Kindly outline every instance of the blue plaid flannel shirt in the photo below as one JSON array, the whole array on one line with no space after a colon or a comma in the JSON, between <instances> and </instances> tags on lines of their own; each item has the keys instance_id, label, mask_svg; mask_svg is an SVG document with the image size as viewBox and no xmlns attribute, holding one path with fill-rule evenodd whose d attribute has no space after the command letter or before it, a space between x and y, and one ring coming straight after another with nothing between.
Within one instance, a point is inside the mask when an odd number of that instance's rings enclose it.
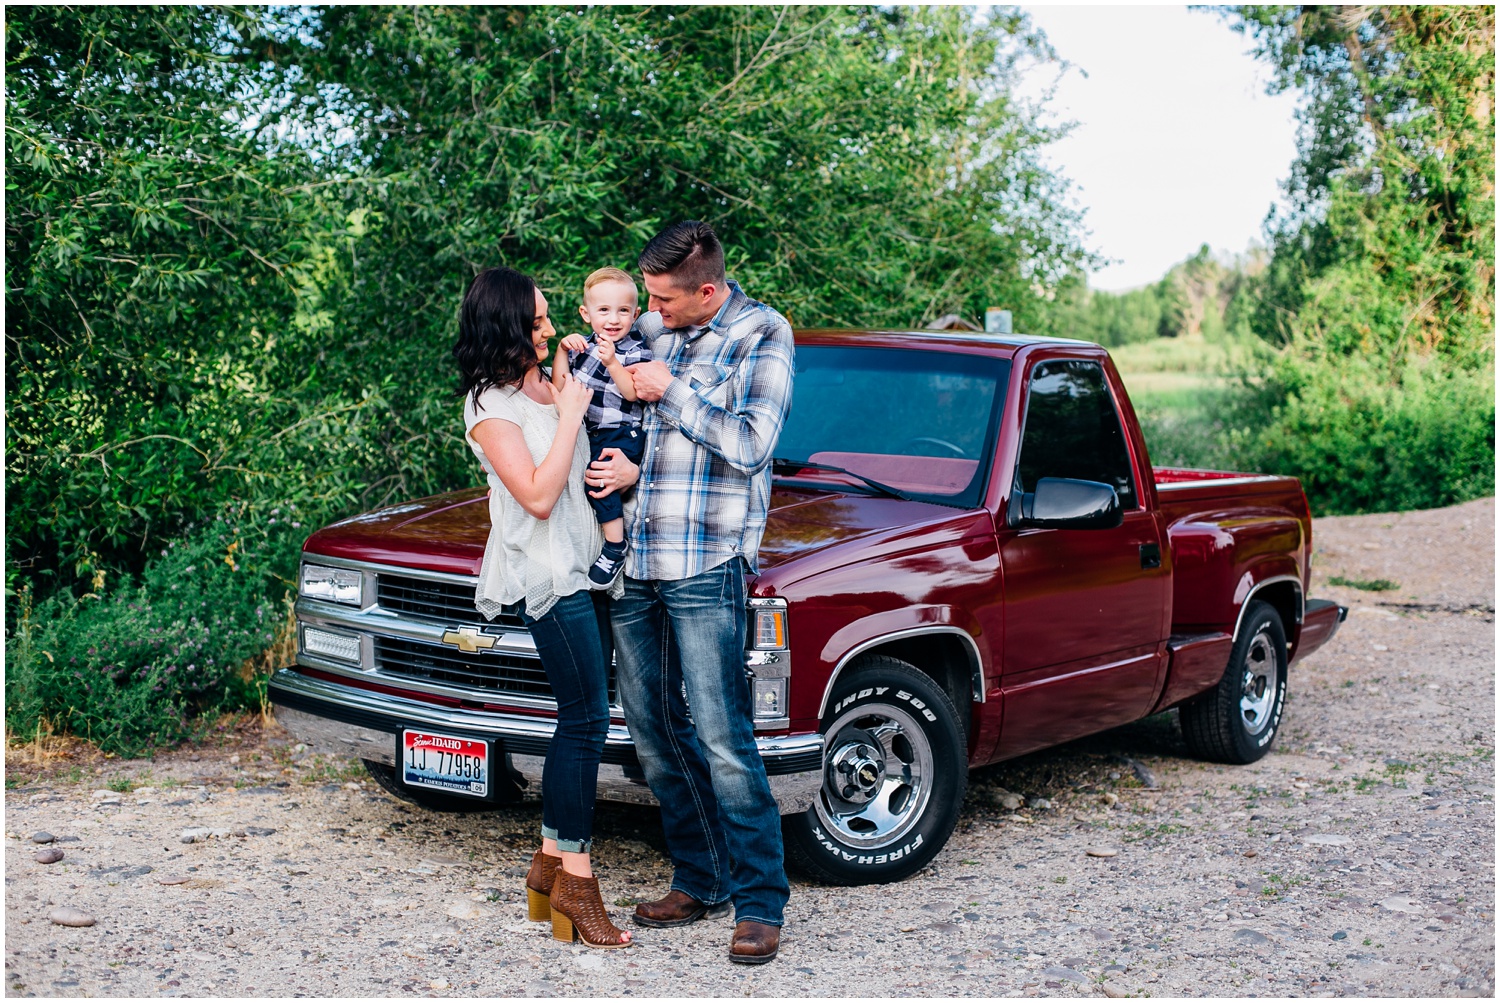
<instances>
[{"instance_id":1,"label":"blue plaid flannel shirt","mask_svg":"<svg viewBox=\"0 0 1500 1003\"><path fill-rule=\"evenodd\" d=\"M713 319L697 331L664 329L658 313L643 314L636 327L656 358L667 365L675 378L659 401L647 408L643 422L646 444L639 481L626 507L630 544L625 574L642 580L678 580L693 577L740 556L755 571L771 495L771 457L791 406L794 366L792 327L779 312L746 296L737 283L729 281L730 296Z\"/></svg>"}]
</instances>

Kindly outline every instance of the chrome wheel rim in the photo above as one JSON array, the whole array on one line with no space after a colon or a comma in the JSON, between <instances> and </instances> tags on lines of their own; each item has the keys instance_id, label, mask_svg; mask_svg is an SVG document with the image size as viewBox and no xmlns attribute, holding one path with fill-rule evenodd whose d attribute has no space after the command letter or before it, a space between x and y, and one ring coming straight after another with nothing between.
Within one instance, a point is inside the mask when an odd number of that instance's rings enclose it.
<instances>
[{"instance_id":1,"label":"chrome wheel rim","mask_svg":"<svg viewBox=\"0 0 1500 1003\"><path fill-rule=\"evenodd\" d=\"M818 818L843 844L873 850L901 841L921 819L932 794L933 754L926 734L915 719L902 708L885 704L869 704L849 709L832 723L827 732L823 787L814 805Z\"/></svg>"},{"instance_id":2,"label":"chrome wheel rim","mask_svg":"<svg viewBox=\"0 0 1500 1003\"><path fill-rule=\"evenodd\" d=\"M1242 671L1242 690L1240 700L1241 725L1250 736L1257 736L1268 727L1279 689L1279 667L1272 642L1268 634L1262 631L1253 638L1247 651Z\"/></svg>"}]
</instances>

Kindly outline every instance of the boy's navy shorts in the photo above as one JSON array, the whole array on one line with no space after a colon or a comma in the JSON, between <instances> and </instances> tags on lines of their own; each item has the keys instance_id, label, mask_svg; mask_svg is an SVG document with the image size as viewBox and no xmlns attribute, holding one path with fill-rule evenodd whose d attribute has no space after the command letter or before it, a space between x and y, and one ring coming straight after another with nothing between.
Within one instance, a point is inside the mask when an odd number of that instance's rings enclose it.
<instances>
[{"instance_id":1,"label":"boy's navy shorts","mask_svg":"<svg viewBox=\"0 0 1500 1003\"><path fill-rule=\"evenodd\" d=\"M591 462L598 460L603 450L607 448L616 448L635 464L640 465L643 455L645 438L639 424L596 429L589 432ZM602 498L587 497L600 525L623 516L621 492L616 491Z\"/></svg>"}]
</instances>

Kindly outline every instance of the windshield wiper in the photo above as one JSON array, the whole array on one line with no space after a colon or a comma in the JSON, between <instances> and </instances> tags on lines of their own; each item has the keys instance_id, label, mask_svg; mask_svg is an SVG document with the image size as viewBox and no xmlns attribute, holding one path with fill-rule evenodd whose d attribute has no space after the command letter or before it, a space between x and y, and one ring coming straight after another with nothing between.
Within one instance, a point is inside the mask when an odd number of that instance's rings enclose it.
<instances>
[{"instance_id":1,"label":"windshield wiper","mask_svg":"<svg viewBox=\"0 0 1500 1003\"><path fill-rule=\"evenodd\" d=\"M911 500L905 493L893 487L842 467L803 460L796 460L781 458L773 458L772 463L773 474L794 474L805 469L841 474L856 479L879 494L902 500Z\"/></svg>"}]
</instances>

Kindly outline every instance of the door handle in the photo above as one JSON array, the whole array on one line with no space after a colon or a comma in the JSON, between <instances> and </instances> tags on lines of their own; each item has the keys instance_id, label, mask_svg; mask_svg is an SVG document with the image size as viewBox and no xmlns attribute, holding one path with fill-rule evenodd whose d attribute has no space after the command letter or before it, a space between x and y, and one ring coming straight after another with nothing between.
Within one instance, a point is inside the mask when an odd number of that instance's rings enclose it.
<instances>
[{"instance_id":1,"label":"door handle","mask_svg":"<svg viewBox=\"0 0 1500 1003\"><path fill-rule=\"evenodd\" d=\"M1156 543L1149 543L1139 545L1140 566L1144 569L1160 568L1162 562L1160 545Z\"/></svg>"}]
</instances>

